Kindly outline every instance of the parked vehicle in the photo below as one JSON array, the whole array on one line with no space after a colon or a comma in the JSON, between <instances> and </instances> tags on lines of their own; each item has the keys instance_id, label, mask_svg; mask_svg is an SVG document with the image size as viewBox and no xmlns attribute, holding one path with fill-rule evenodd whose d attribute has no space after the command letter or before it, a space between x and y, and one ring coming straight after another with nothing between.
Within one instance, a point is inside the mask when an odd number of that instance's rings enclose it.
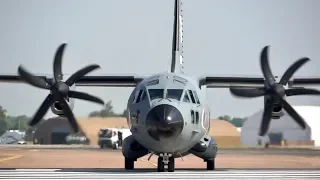
<instances>
[{"instance_id":1,"label":"parked vehicle","mask_svg":"<svg viewBox=\"0 0 320 180\"><path fill-rule=\"evenodd\" d=\"M108 128L104 128L99 130L99 137L98 144L100 147L101 148L109 148L118 149L122 146L122 142L124 138L125 138L131 134L130 130L126 129Z\"/></svg>"}]
</instances>

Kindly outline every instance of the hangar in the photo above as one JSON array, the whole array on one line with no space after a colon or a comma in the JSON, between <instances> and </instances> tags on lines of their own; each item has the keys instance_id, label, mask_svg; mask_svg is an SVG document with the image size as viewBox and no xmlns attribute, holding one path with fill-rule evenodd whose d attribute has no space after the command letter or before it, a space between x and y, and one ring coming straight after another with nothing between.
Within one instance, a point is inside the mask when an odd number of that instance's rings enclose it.
<instances>
[{"instance_id":1,"label":"hangar","mask_svg":"<svg viewBox=\"0 0 320 180\"><path fill-rule=\"evenodd\" d=\"M263 110L261 110L250 117L246 120L241 130L241 144L251 146L255 146L260 143L263 145L267 143L280 145L283 139L287 145L300 146L320 146L320 106L293 106L294 109L305 119L307 126L305 130L301 129L295 121L284 110L284 116L279 119L274 119L271 121L268 133L264 137L260 137L258 134L262 117Z\"/></svg>"},{"instance_id":2,"label":"hangar","mask_svg":"<svg viewBox=\"0 0 320 180\"><path fill-rule=\"evenodd\" d=\"M71 133L71 128L68 122L65 118L61 117L54 117L40 123L36 128L34 135L34 144L66 144L65 137ZM77 118L80 128L80 135L84 136L88 139L88 143L92 145L97 145L98 139L98 135L100 128L128 128L127 119L123 117L96 118L85 118ZM240 145L240 134L235 126L228 122L223 120L211 120L210 135L215 138L216 141L219 146L236 146Z\"/></svg>"},{"instance_id":3,"label":"hangar","mask_svg":"<svg viewBox=\"0 0 320 180\"><path fill-rule=\"evenodd\" d=\"M36 128L33 139L33 144L66 144L66 137L73 132L69 123L66 118L62 117L55 117L41 122ZM89 144L97 145L98 135L100 128L128 128L126 118L120 117L111 117L109 118L77 118L77 121L80 127L80 133L77 135L84 136L87 138Z\"/></svg>"},{"instance_id":4,"label":"hangar","mask_svg":"<svg viewBox=\"0 0 320 180\"><path fill-rule=\"evenodd\" d=\"M54 117L56 118L51 118L42 122L37 126L36 127L34 134L33 141L34 144L66 144L66 136L68 136L72 131L70 126L66 118L60 117Z\"/></svg>"}]
</instances>

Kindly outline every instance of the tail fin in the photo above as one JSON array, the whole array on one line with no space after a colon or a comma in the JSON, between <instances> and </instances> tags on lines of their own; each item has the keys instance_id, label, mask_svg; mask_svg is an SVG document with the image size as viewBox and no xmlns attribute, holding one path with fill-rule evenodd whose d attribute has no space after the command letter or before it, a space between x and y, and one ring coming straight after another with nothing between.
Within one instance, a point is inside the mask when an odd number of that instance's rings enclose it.
<instances>
[{"instance_id":1,"label":"tail fin","mask_svg":"<svg viewBox=\"0 0 320 180\"><path fill-rule=\"evenodd\" d=\"M174 19L173 32L172 51L171 69L171 73L172 72L178 73L178 68L176 67L180 67L180 73L184 73L183 59L183 22L182 17L183 19L182 12L182 7L181 9L182 4L182 0L175 0L174 11Z\"/></svg>"}]
</instances>

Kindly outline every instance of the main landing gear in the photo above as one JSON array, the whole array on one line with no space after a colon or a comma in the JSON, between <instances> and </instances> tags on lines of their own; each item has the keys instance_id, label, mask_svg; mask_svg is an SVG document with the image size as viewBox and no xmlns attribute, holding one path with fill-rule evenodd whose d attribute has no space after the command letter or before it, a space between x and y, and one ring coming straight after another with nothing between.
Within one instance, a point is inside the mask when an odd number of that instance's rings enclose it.
<instances>
[{"instance_id":1,"label":"main landing gear","mask_svg":"<svg viewBox=\"0 0 320 180\"><path fill-rule=\"evenodd\" d=\"M165 154L160 154L158 158L158 162L157 171L160 172L164 172L165 170L165 165L167 165L168 171L169 172L174 172L175 168L175 159L171 154L163 153Z\"/></svg>"},{"instance_id":2,"label":"main landing gear","mask_svg":"<svg viewBox=\"0 0 320 180\"><path fill-rule=\"evenodd\" d=\"M134 164L135 160L134 159L126 158L125 159L125 168L126 170L130 170L134 169Z\"/></svg>"},{"instance_id":3,"label":"main landing gear","mask_svg":"<svg viewBox=\"0 0 320 180\"><path fill-rule=\"evenodd\" d=\"M159 158L158 156L157 171L160 172L164 172L165 170L165 166L167 166L168 172L174 172L175 170L175 159L171 154L163 153L165 154L160 154ZM134 165L135 159L125 158L125 169L128 170L132 170L134 169ZM215 159L210 159L212 160L205 160L205 161L207 164L207 170L215 170Z\"/></svg>"},{"instance_id":4,"label":"main landing gear","mask_svg":"<svg viewBox=\"0 0 320 180\"><path fill-rule=\"evenodd\" d=\"M207 166L207 170L215 170L215 159L211 159L213 160L206 160Z\"/></svg>"}]
</instances>

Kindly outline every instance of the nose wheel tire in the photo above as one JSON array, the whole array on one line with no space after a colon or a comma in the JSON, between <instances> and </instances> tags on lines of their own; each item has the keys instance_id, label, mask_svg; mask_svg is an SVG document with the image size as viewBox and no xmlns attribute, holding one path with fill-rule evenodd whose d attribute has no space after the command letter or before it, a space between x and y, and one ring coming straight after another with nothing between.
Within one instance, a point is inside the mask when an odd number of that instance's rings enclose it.
<instances>
[{"instance_id":1,"label":"nose wheel tire","mask_svg":"<svg viewBox=\"0 0 320 180\"><path fill-rule=\"evenodd\" d=\"M215 170L215 160L214 159L212 160L207 160L207 170Z\"/></svg>"},{"instance_id":2,"label":"nose wheel tire","mask_svg":"<svg viewBox=\"0 0 320 180\"><path fill-rule=\"evenodd\" d=\"M169 160L168 165L167 163L168 172L174 172L175 170L175 159L172 157L170 157ZM158 157L158 162L157 171L160 172L164 172L165 170L165 165L163 161L163 157Z\"/></svg>"},{"instance_id":3,"label":"nose wheel tire","mask_svg":"<svg viewBox=\"0 0 320 180\"><path fill-rule=\"evenodd\" d=\"M168 168L168 172L174 172L175 170L175 160L174 162L175 158L171 157L169 159Z\"/></svg>"},{"instance_id":4,"label":"nose wheel tire","mask_svg":"<svg viewBox=\"0 0 320 180\"><path fill-rule=\"evenodd\" d=\"M163 158L162 157L158 157L158 162L157 171L160 172L164 172L164 165Z\"/></svg>"}]
</instances>

